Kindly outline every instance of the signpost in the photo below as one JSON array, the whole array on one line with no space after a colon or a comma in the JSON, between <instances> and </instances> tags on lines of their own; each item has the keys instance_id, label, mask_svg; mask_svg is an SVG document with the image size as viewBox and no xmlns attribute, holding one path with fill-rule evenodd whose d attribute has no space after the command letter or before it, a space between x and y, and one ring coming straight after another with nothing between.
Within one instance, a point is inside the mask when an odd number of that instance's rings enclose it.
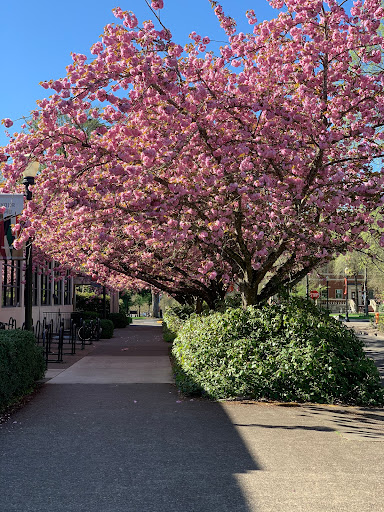
<instances>
[{"instance_id":1,"label":"signpost","mask_svg":"<svg viewBox=\"0 0 384 512\"><path fill-rule=\"evenodd\" d=\"M314 300L318 299L320 297L320 293L316 290L311 290L310 293L310 297Z\"/></svg>"},{"instance_id":2,"label":"signpost","mask_svg":"<svg viewBox=\"0 0 384 512\"><path fill-rule=\"evenodd\" d=\"M24 194L0 194L0 207L5 207L6 209L3 215L3 218L14 217L21 214L23 210L24 206Z\"/></svg>"}]
</instances>

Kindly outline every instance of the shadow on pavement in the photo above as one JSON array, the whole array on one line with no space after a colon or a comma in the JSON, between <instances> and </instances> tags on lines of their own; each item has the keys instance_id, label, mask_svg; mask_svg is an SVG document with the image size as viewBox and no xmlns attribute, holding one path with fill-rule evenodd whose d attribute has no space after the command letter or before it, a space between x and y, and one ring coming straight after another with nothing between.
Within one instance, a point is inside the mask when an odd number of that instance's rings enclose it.
<instances>
[{"instance_id":1,"label":"shadow on pavement","mask_svg":"<svg viewBox=\"0 0 384 512\"><path fill-rule=\"evenodd\" d=\"M235 477L236 474L261 469L252 457L220 404L203 401L180 400L173 385L165 384L133 384L85 385L70 384L45 386L32 402L12 417L11 421L0 427L0 490L2 510L22 512L94 512L181 512L246 512L250 510Z\"/></svg>"},{"instance_id":2,"label":"shadow on pavement","mask_svg":"<svg viewBox=\"0 0 384 512\"><path fill-rule=\"evenodd\" d=\"M334 432L334 429L329 427L323 426L316 426L294 425L283 425L261 424L257 424L249 423L245 424L235 423L234 425L238 427L252 427L270 429L298 430L304 430L324 432Z\"/></svg>"},{"instance_id":3,"label":"shadow on pavement","mask_svg":"<svg viewBox=\"0 0 384 512\"><path fill-rule=\"evenodd\" d=\"M326 422L333 430L337 431L346 436L358 437L362 440L367 440L384 441L384 409L375 409L352 407L330 407L305 404L302 409L302 416L310 416Z\"/></svg>"}]
</instances>

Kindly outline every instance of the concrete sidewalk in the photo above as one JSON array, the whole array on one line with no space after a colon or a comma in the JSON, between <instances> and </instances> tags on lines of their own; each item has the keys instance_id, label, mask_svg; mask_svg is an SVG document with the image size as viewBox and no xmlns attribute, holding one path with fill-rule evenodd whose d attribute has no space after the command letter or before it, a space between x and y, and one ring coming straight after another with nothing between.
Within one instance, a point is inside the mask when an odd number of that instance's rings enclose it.
<instances>
[{"instance_id":1,"label":"concrete sidewalk","mask_svg":"<svg viewBox=\"0 0 384 512\"><path fill-rule=\"evenodd\" d=\"M384 333L378 330L375 325L368 321L359 321L355 320L346 323L345 325L355 331L358 336L362 339L365 345L365 350L368 356L375 361L375 363L380 373L382 385L384 386Z\"/></svg>"},{"instance_id":2,"label":"concrete sidewalk","mask_svg":"<svg viewBox=\"0 0 384 512\"><path fill-rule=\"evenodd\" d=\"M163 342L158 324L138 323L118 332L114 339L98 342L89 354L48 381L30 403L0 427L0 509L9 512L331 512L383 512L383 493L384 447L383 410L309 405L259 403L250 401L216 403L180 397L172 383L167 344Z\"/></svg>"}]
</instances>

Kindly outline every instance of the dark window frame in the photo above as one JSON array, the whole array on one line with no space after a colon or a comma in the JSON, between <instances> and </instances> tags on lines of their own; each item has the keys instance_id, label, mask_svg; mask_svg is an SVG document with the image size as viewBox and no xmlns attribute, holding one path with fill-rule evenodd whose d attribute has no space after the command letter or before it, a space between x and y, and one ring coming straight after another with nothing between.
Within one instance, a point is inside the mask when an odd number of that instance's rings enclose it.
<instances>
[{"instance_id":1,"label":"dark window frame","mask_svg":"<svg viewBox=\"0 0 384 512\"><path fill-rule=\"evenodd\" d=\"M66 305L71 305L72 303L72 279L69 272L68 272L64 282L64 299L63 304Z\"/></svg>"},{"instance_id":2,"label":"dark window frame","mask_svg":"<svg viewBox=\"0 0 384 512\"><path fill-rule=\"evenodd\" d=\"M2 307L20 307L21 287L21 260L2 260Z\"/></svg>"},{"instance_id":3,"label":"dark window frame","mask_svg":"<svg viewBox=\"0 0 384 512\"><path fill-rule=\"evenodd\" d=\"M41 286L40 291L40 305L45 306L51 306L52 302L52 296L51 265L49 265L47 271L45 268L40 277L41 277L40 282Z\"/></svg>"}]
</instances>

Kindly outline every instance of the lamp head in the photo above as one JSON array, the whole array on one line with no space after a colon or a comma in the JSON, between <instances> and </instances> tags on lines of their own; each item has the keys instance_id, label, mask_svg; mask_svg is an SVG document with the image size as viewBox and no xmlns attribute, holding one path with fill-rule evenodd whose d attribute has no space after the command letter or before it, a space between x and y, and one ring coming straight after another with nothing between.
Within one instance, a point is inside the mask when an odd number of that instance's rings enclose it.
<instances>
[{"instance_id":1,"label":"lamp head","mask_svg":"<svg viewBox=\"0 0 384 512\"><path fill-rule=\"evenodd\" d=\"M28 201L32 199L32 193L29 188L30 185L34 185L35 179L35 177L38 171L40 166L38 161L33 160L28 164L23 172L23 183L25 187L25 197Z\"/></svg>"},{"instance_id":2,"label":"lamp head","mask_svg":"<svg viewBox=\"0 0 384 512\"><path fill-rule=\"evenodd\" d=\"M39 163L38 161L31 161L27 166L23 172L23 177L26 178L35 178L36 175L39 169L40 164Z\"/></svg>"}]
</instances>

